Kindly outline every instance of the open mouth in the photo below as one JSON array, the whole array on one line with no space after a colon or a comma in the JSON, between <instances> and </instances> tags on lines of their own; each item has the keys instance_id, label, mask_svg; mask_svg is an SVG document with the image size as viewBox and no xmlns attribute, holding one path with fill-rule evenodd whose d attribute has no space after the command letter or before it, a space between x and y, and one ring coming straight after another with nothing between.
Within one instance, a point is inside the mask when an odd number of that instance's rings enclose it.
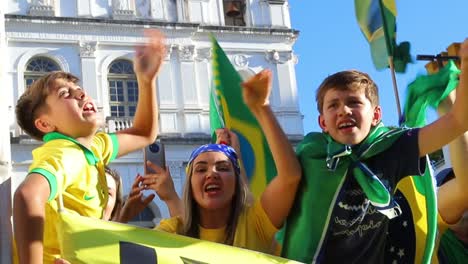
<instances>
[{"instance_id":1,"label":"open mouth","mask_svg":"<svg viewBox=\"0 0 468 264\"><path fill-rule=\"evenodd\" d=\"M343 122L338 125L338 127L340 130L343 129L348 129L352 128L356 126L356 122L352 121L345 121L347 122Z\"/></svg>"},{"instance_id":2,"label":"open mouth","mask_svg":"<svg viewBox=\"0 0 468 264\"><path fill-rule=\"evenodd\" d=\"M205 192L209 194L214 194L220 191L221 191L221 187L217 184L207 184L204 189Z\"/></svg>"},{"instance_id":3,"label":"open mouth","mask_svg":"<svg viewBox=\"0 0 468 264\"><path fill-rule=\"evenodd\" d=\"M93 103L89 102L88 102L84 104L83 108L83 112L86 113L96 113L96 109Z\"/></svg>"}]
</instances>

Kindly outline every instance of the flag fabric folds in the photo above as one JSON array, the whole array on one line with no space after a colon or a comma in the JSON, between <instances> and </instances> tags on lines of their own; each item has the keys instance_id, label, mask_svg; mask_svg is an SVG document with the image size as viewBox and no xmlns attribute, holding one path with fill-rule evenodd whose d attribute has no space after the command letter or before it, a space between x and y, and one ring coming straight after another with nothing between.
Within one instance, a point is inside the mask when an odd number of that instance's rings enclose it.
<instances>
[{"instance_id":1,"label":"flag fabric folds","mask_svg":"<svg viewBox=\"0 0 468 264\"><path fill-rule=\"evenodd\" d=\"M104 263L129 264L133 263L146 264L169 263L192 263L197 264L220 263L298 263L293 261L254 251L196 239L184 236L118 223L89 218L66 212L61 212L58 227L58 236L63 258L72 263L92 263L99 264Z\"/></svg>"},{"instance_id":2,"label":"flag fabric folds","mask_svg":"<svg viewBox=\"0 0 468 264\"><path fill-rule=\"evenodd\" d=\"M236 133L239 139L242 159L242 166L244 166L252 193L257 197L260 195L265 188L267 183L276 175L276 170L270 149L260 126L255 118L243 101L241 84L242 78L230 62L228 58L214 37L212 37L212 42L213 60L212 64L213 74L213 88L210 100L210 122L212 134L216 128L225 127Z\"/></svg>"},{"instance_id":3,"label":"flag fabric folds","mask_svg":"<svg viewBox=\"0 0 468 264\"><path fill-rule=\"evenodd\" d=\"M458 78L460 71L453 61L449 61L446 66L436 73L417 77L416 80L409 84L407 90L407 95L404 110L404 120L402 120L402 124L409 127L418 127L426 125L426 111L428 106L437 109L439 103L447 97L451 91L453 91L457 86L459 81Z\"/></svg>"},{"instance_id":4,"label":"flag fabric folds","mask_svg":"<svg viewBox=\"0 0 468 264\"><path fill-rule=\"evenodd\" d=\"M377 70L386 69L389 65L389 55L393 58L396 72L403 72L406 70L406 66L411 60L410 54L409 52L410 46L408 42L404 42L399 45L396 45L396 17L397 13L395 0L355 0L355 12L359 26L370 46L372 59Z\"/></svg>"}]
</instances>

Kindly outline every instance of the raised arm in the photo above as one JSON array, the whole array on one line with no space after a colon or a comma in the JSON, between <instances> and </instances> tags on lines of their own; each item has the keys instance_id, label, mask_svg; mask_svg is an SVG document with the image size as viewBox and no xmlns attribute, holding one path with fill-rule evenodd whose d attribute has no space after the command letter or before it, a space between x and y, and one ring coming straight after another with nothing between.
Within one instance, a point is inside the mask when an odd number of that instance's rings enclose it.
<instances>
[{"instance_id":1,"label":"raised arm","mask_svg":"<svg viewBox=\"0 0 468 264\"><path fill-rule=\"evenodd\" d=\"M15 192L13 206L14 237L15 237L18 253L20 263L43 263L43 236L45 217L45 205L50 194L50 189L49 184L45 177L37 173L33 173L28 175Z\"/></svg>"},{"instance_id":2,"label":"raised arm","mask_svg":"<svg viewBox=\"0 0 468 264\"><path fill-rule=\"evenodd\" d=\"M161 200L165 202L168 208L171 217L183 215L184 209L182 201L175 190L174 184L169 170L168 168L162 168L157 165L152 163L148 161L147 166L155 173L148 174L143 177L142 184L145 189L151 189L155 191Z\"/></svg>"},{"instance_id":3,"label":"raised arm","mask_svg":"<svg viewBox=\"0 0 468 264\"><path fill-rule=\"evenodd\" d=\"M132 127L118 132L117 135L119 142L119 156L123 155L141 148L154 142L156 138L158 129L158 107L157 100L156 79L159 72L166 53L164 36L161 32L154 30L149 30L144 32L148 42L140 46L136 47L136 54L134 60L134 69L138 83L138 102Z\"/></svg>"},{"instance_id":4,"label":"raised arm","mask_svg":"<svg viewBox=\"0 0 468 264\"><path fill-rule=\"evenodd\" d=\"M261 203L263 208L273 224L278 228L282 226L292 206L301 176L301 168L292 146L276 119L271 109L268 98L271 90L272 74L270 70L264 70L242 84L243 85L243 97L246 104L258 121L264 133L271 151L277 170L278 174L267 186L261 197Z\"/></svg>"},{"instance_id":5,"label":"raised arm","mask_svg":"<svg viewBox=\"0 0 468 264\"><path fill-rule=\"evenodd\" d=\"M468 192L465 191L468 184L468 134L466 131L464 134L458 137L449 144L450 160L455 176L455 178L443 184L438 191L438 209L439 213L446 223L453 224L459 221L463 215L465 211L468 211ZM455 100L455 92L452 92L447 99L444 100L439 106L438 111L439 115L443 115L450 110Z\"/></svg>"},{"instance_id":6,"label":"raised arm","mask_svg":"<svg viewBox=\"0 0 468 264\"><path fill-rule=\"evenodd\" d=\"M419 144L420 156L423 156L439 149L461 135L468 130L468 38L462 43L459 55L461 60L461 71L459 84L456 90L456 99L452 107L448 113L444 115L434 122L420 129L418 142Z\"/></svg>"}]
</instances>

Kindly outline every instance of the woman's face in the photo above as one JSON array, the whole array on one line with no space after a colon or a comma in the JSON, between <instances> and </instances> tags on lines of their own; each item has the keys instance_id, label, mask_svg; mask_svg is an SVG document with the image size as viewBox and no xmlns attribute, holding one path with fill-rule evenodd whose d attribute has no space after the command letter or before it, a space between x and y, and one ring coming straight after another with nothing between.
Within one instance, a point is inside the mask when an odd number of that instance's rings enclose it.
<instances>
[{"instance_id":1,"label":"woman's face","mask_svg":"<svg viewBox=\"0 0 468 264\"><path fill-rule=\"evenodd\" d=\"M199 207L209 210L214 210L230 208L235 191L236 177L232 163L226 155L220 152L204 152L197 157L193 162L192 170L191 185L193 197L197 203Z\"/></svg>"},{"instance_id":2,"label":"woman's face","mask_svg":"<svg viewBox=\"0 0 468 264\"><path fill-rule=\"evenodd\" d=\"M106 173L106 179L108 187L108 202L103 214L103 220L110 220L111 215L116 203L116 182L112 176Z\"/></svg>"}]
</instances>

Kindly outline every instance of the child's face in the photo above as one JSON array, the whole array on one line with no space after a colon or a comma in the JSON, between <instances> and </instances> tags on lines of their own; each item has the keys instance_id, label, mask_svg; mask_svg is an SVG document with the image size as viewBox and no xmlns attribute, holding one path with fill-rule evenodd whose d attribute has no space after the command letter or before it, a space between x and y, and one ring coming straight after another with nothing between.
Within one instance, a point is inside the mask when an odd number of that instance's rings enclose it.
<instances>
[{"instance_id":1,"label":"child's face","mask_svg":"<svg viewBox=\"0 0 468 264\"><path fill-rule=\"evenodd\" d=\"M117 187L116 182L112 176L106 173L106 177L108 188L108 202L105 209L104 210L103 216L103 220L110 220L110 218L114 209L116 201L117 189L116 191Z\"/></svg>"},{"instance_id":2,"label":"child's face","mask_svg":"<svg viewBox=\"0 0 468 264\"><path fill-rule=\"evenodd\" d=\"M47 111L39 116L40 122L36 121L36 125L39 129L43 128L45 133L49 132L56 131L74 138L87 137L94 134L101 124L101 121L95 105L92 99L88 97L85 91L75 83L62 79L56 79L50 92L46 99Z\"/></svg>"},{"instance_id":3,"label":"child's face","mask_svg":"<svg viewBox=\"0 0 468 264\"><path fill-rule=\"evenodd\" d=\"M363 88L355 91L331 89L325 93L322 113L319 117L319 124L324 132L328 133L336 141L343 144L352 145L361 143L367 136L372 126L377 125L381 118L381 111L380 106L372 106L370 100L366 97Z\"/></svg>"}]
</instances>

